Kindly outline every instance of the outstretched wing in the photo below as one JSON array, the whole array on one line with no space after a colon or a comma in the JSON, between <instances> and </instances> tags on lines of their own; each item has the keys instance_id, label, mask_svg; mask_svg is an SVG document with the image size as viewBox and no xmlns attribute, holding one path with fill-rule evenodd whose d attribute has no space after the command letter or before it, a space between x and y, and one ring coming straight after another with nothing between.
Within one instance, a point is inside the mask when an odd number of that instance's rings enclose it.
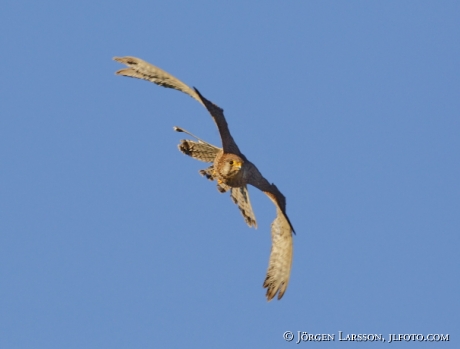
<instances>
[{"instance_id":1,"label":"outstretched wing","mask_svg":"<svg viewBox=\"0 0 460 349\"><path fill-rule=\"evenodd\" d=\"M243 154L241 153L229 130L228 125L225 118L223 113L223 109L211 102L201 95L199 91L195 87L195 91L199 97L202 103L207 109L213 118L216 124L220 134L222 142L222 146L225 153L232 153L240 156L241 157L245 158Z\"/></svg>"},{"instance_id":2,"label":"outstretched wing","mask_svg":"<svg viewBox=\"0 0 460 349\"><path fill-rule=\"evenodd\" d=\"M274 298L278 292L278 299L282 298L287 288L289 282L293 253L293 242L290 225L279 208L277 208L277 217L273 222L271 227L272 245L267 274L263 286L267 291L266 296L268 301Z\"/></svg>"},{"instance_id":3,"label":"outstretched wing","mask_svg":"<svg viewBox=\"0 0 460 349\"><path fill-rule=\"evenodd\" d=\"M161 86L178 90L189 95L200 103L203 104L194 90L184 83L165 71L141 59L134 57L127 56L125 57L113 57L114 60L128 66L129 68L122 69L116 72L116 75L121 75L129 77L137 78L149 81Z\"/></svg>"},{"instance_id":4,"label":"outstretched wing","mask_svg":"<svg viewBox=\"0 0 460 349\"><path fill-rule=\"evenodd\" d=\"M263 287L268 289L266 296L269 301L278 293L278 299L281 299L287 287L289 281L292 262L292 256L293 246L292 233L294 230L286 214L286 201L284 196L274 184L270 184L261 174L257 168L252 163L248 163L247 183L256 187L265 193L276 206L277 215L271 226L272 246L267 274Z\"/></svg>"},{"instance_id":5,"label":"outstretched wing","mask_svg":"<svg viewBox=\"0 0 460 349\"><path fill-rule=\"evenodd\" d=\"M224 152L242 155L231 135L226 121L222 109L206 99L201 95L197 89L193 89L181 81L165 71L145 61L135 57L128 57L114 57L114 60L121 63L126 64L129 68L122 69L116 72L116 74L135 78L143 79L164 87L178 90L187 94L206 107L213 118L218 128L222 141Z\"/></svg>"},{"instance_id":6,"label":"outstretched wing","mask_svg":"<svg viewBox=\"0 0 460 349\"><path fill-rule=\"evenodd\" d=\"M248 161L247 162L247 172L246 176L247 184L251 184L260 190L264 192L281 212L288 223L291 230L295 233L294 229L286 213L286 200L283 194L278 189L274 183L270 184L262 175L255 165Z\"/></svg>"}]
</instances>

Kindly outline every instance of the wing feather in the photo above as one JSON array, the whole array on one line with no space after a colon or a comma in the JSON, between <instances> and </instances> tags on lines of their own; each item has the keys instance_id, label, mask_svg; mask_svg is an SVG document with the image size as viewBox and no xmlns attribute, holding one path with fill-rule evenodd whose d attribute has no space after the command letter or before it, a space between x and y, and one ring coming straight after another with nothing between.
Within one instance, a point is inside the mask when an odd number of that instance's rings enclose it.
<instances>
[{"instance_id":1,"label":"wing feather","mask_svg":"<svg viewBox=\"0 0 460 349\"><path fill-rule=\"evenodd\" d=\"M253 210L250 202L249 195L248 191L246 186L242 186L244 187L231 188L231 198L238 207L246 222L249 227L253 227L257 228L257 224Z\"/></svg>"},{"instance_id":2,"label":"wing feather","mask_svg":"<svg viewBox=\"0 0 460 349\"><path fill-rule=\"evenodd\" d=\"M196 100L201 104L203 103L194 90L184 83L167 72L141 59L134 57L127 56L125 57L114 57L113 59L118 62L126 65L129 67L116 72L116 75L120 75L135 78L146 80L167 88L172 88L187 94Z\"/></svg>"},{"instance_id":3,"label":"wing feather","mask_svg":"<svg viewBox=\"0 0 460 349\"><path fill-rule=\"evenodd\" d=\"M198 141L198 142L190 140L181 140L181 142L178 146L179 150L183 153L196 159L205 162L212 163L220 149L212 145Z\"/></svg>"},{"instance_id":4,"label":"wing feather","mask_svg":"<svg viewBox=\"0 0 460 349\"><path fill-rule=\"evenodd\" d=\"M275 205L279 209L284 216L290 227L293 233L295 233L294 229L286 213L286 201L285 197L279 190L275 184L270 184L262 175L255 165L249 162L248 161L247 168L247 172L246 177L247 183L252 185L265 193Z\"/></svg>"},{"instance_id":5,"label":"wing feather","mask_svg":"<svg viewBox=\"0 0 460 349\"><path fill-rule=\"evenodd\" d=\"M290 225L283 214L280 209L277 209L277 216L273 222L271 227L272 245L267 274L263 286L267 291L266 296L268 301L272 300L278 293L278 299L282 298L287 288L289 282L293 255L293 242Z\"/></svg>"},{"instance_id":6,"label":"wing feather","mask_svg":"<svg viewBox=\"0 0 460 349\"><path fill-rule=\"evenodd\" d=\"M203 104L211 115L215 122L219 131L221 138L222 142L222 146L225 153L232 153L244 158L244 155L240 151L229 130L225 117L223 113L223 109L211 102L201 95L201 94L195 87L195 91Z\"/></svg>"}]
</instances>

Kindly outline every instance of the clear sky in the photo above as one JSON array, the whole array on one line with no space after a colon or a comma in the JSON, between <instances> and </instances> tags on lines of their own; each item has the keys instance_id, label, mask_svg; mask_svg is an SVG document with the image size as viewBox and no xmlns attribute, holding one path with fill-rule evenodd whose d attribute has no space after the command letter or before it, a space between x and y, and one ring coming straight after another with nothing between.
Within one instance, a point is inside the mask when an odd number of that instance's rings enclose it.
<instances>
[{"instance_id":1,"label":"clear sky","mask_svg":"<svg viewBox=\"0 0 460 349\"><path fill-rule=\"evenodd\" d=\"M460 228L460 3L456 1L104 1L4 1L0 13L0 48L2 63L0 90L0 348L273 348L297 346L282 339L285 331L335 335L335 342L298 344L339 348L357 345L337 340L339 333L352 334L397 334L450 334L450 343L391 343L391 347L459 348L460 320L459 234ZM172 73L224 108L233 136L244 153L287 197L287 212L296 230L292 276L284 299L267 303L263 285L270 249L270 225L276 214L273 204L253 187L249 188L259 228L249 230L227 194L219 194L213 184L197 174L206 165L181 154L176 147L183 135L172 131L178 125L219 146L217 129L204 108L186 95L145 82L113 75L124 66L112 61L112 56L138 56ZM360 343L360 348L378 348L380 343Z\"/></svg>"}]
</instances>

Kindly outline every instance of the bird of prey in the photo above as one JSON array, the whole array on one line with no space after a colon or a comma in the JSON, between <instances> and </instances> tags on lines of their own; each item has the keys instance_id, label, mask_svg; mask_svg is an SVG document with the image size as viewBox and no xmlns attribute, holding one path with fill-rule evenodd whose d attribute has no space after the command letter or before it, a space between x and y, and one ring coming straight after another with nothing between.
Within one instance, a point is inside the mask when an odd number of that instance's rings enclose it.
<instances>
[{"instance_id":1,"label":"bird of prey","mask_svg":"<svg viewBox=\"0 0 460 349\"><path fill-rule=\"evenodd\" d=\"M195 138L195 140L182 140L178 147L181 152L203 162L212 163L209 167L199 172L210 180L217 182L217 187L220 193L230 191L231 199L236 203L249 227L258 227L251 205L247 188L248 183L264 192L276 207L277 215L271 226L272 246L267 274L263 286L267 291L266 296L268 301L272 300L276 294L278 299L282 298L285 292L289 281L292 262L293 246L292 234L294 230L286 213L286 199L274 184L270 184L262 175L253 163L248 160L241 152L231 135L222 109L205 98L196 88L192 89L181 81L165 71L141 59L127 56L128 57L114 57L115 61L125 64L129 67L115 72L119 75L147 80L163 87L175 89L187 94L196 100L207 109L217 126L222 142L222 148L210 144L179 127L173 128L179 132L183 132Z\"/></svg>"}]
</instances>

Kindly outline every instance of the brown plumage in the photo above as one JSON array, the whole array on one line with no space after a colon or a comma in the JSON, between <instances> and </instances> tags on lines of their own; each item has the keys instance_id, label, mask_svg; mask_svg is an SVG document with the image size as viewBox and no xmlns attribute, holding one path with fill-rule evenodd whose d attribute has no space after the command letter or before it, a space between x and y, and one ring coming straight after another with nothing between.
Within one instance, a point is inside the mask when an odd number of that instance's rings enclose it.
<instances>
[{"instance_id":1,"label":"brown plumage","mask_svg":"<svg viewBox=\"0 0 460 349\"><path fill-rule=\"evenodd\" d=\"M187 94L196 100L208 110L216 124L222 140L222 148L217 147L202 140L181 128L175 127L175 131L187 133L198 140L182 140L178 147L180 151L198 160L210 163L213 165L199 172L209 179L217 181L217 187L220 192L230 191L231 198L238 205L247 225L257 227L257 225L251 205L247 188L247 184L252 185L264 192L276 206L277 215L271 226L272 246L267 274L263 286L267 291L266 296L269 301L277 294L279 300L284 296L289 280L292 261L293 247L292 234L294 230L286 214L286 199L274 184L270 184L261 174L257 168L242 154L231 135L222 109L202 96L197 89L193 89L163 70L135 57L114 57L115 61L128 65L125 69L119 70L116 74L150 81L158 85L178 90Z\"/></svg>"}]
</instances>

